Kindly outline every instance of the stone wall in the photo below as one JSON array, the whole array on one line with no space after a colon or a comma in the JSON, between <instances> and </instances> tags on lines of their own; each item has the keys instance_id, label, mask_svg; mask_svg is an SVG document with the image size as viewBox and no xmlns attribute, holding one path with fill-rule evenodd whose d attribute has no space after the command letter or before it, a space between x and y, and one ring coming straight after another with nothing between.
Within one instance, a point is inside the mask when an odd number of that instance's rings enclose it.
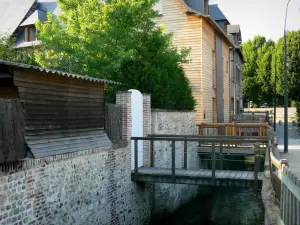
<instances>
[{"instance_id":1,"label":"stone wall","mask_svg":"<svg viewBox=\"0 0 300 225\"><path fill-rule=\"evenodd\" d=\"M181 206L187 203L196 197L198 192L198 186L192 185L166 184L155 184L155 193L154 198L155 206L153 214L154 221L173 212ZM197 131L195 123L196 115L194 111L182 111L184 112L152 109L152 134L174 134L178 135L182 134L189 135L196 135ZM171 142L154 142L155 158L155 167L168 168L171 170ZM199 158L197 154L197 143L192 143L188 142L188 168L199 168ZM183 158L183 142L176 142L175 148L176 154L175 165L176 163L176 168L183 168L184 163Z\"/></svg>"},{"instance_id":2,"label":"stone wall","mask_svg":"<svg viewBox=\"0 0 300 225\"><path fill-rule=\"evenodd\" d=\"M10 174L0 174L0 225L21 224L53 224L57 225L62 224L134 224L139 225L144 224L148 224L150 219L150 209L148 187L142 184L137 185L131 181L130 166L130 146L122 148L116 149L85 151L67 155L54 157L45 158L42 160L32 160L24 164L25 168L18 172L14 172Z\"/></svg>"}]
</instances>

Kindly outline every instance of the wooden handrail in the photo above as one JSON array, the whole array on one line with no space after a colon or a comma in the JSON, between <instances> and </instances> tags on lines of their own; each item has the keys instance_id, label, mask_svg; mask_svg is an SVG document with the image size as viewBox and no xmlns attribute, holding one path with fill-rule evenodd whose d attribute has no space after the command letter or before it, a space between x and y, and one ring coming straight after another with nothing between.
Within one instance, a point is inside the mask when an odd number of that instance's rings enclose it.
<instances>
[{"instance_id":1,"label":"wooden handrail","mask_svg":"<svg viewBox=\"0 0 300 225\"><path fill-rule=\"evenodd\" d=\"M283 171L284 166L288 165L287 164L287 160L285 159L278 160L273 154L274 153L270 152L270 156L272 165L274 165L278 170Z\"/></svg>"},{"instance_id":2,"label":"wooden handrail","mask_svg":"<svg viewBox=\"0 0 300 225\"><path fill-rule=\"evenodd\" d=\"M208 126L215 127L229 127L227 126L232 127L267 127L270 125L267 123L234 123L236 122L232 123L212 123L208 122L206 123L200 123L196 125L199 127L210 127Z\"/></svg>"}]
</instances>

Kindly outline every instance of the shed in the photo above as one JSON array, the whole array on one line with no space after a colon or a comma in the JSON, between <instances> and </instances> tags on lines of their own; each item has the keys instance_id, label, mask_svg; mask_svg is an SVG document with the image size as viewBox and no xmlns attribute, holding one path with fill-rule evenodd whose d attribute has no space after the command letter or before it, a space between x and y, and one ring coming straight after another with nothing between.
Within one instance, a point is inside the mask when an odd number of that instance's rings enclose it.
<instances>
[{"instance_id":1,"label":"shed","mask_svg":"<svg viewBox=\"0 0 300 225\"><path fill-rule=\"evenodd\" d=\"M31 157L38 158L84 150L111 146L111 142L107 136L104 129L105 114L104 101L104 89L106 85L119 85L119 83L111 81L84 76L18 63L3 61L0 60L0 124L10 123L12 127L16 122L16 118L24 120L19 122L17 126L7 130L4 125L0 129L0 163L18 160L28 156L28 151ZM8 144L8 137L13 138L19 138L19 141ZM22 144L20 137L24 140ZM21 129L23 123L23 131Z\"/></svg>"}]
</instances>

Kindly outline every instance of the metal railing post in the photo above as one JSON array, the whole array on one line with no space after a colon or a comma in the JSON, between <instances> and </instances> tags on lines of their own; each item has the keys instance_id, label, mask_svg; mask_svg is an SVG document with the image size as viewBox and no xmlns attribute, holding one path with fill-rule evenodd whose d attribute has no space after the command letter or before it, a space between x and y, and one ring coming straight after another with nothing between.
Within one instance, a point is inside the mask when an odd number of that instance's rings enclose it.
<instances>
[{"instance_id":1,"label":"metal railing post","mask_svg":"<svg viewBox=\"0 0 300 225\"><path fill-rule=\"evenodd\" d=\"M135 164L135 177L137 180L138 176L138 141L136 138L134 141L134 151L135 157L134 155L135 159L134 157L135 162L134 160Z\"/></svg>"},{"instance_id":2,"label":"metal railing post","mask_svg":"<svg viewBox=\"0 0 300 225\"><path fill-rule=\"evenodd\" d=\"M212 184L214 185L216 184L215 175L216 166L215 151L215 142L213 142L212 145Z\"/></svg>"},{"instance_id":3,"label":"metal railing post","mask_svg":"<svg viewBox=\"0 0 300 225\"><path fill-rule=\"evenodd\" d=\"M172 144L172 183L175 183L176 179L175 174L175 142L173 139Z\"/></svg>"}]
</instances>

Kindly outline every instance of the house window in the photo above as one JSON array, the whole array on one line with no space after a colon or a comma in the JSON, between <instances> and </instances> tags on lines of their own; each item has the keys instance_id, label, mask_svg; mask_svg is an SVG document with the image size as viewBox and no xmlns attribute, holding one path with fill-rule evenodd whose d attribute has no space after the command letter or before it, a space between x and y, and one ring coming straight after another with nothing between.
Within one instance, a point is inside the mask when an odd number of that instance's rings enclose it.
<instances>
[{"instance_id":1,"label":"house window","mask_svg":"<svg viewBox=\"0 0 300 225\"><path fill-rule=\"evenodd\" d=\"M233 116L234 112L234 98L232 96L231 101L231 113Z\"/></svg>"},{"instance_id":2,"label":"house window","mask_svg":"<svg viewBox=\"0 0 300 225\"><path fill-rule=\"evenodd\" d=\"M212 50L212 85L213 83L212 87L215 88L216 88L216 54L215 50Z\"/></svg>"},{"instance_id":3,"label":"house window","mask_svg":"<svg viewBox=\"0 0 300 225\"><path fill-rule=\"evenodd\" d=\"M208 5L209 0L204 0L204 14L207 14L208 16L209 12L209 3Z\"/></svg>"},{"instance_id":4,"label":"house window","mask_svg":"<svg viewBox=\"0 0 300 225\"><path fill-rule=\"evenodd\" d=\"M163 14L162 3L163 0L159 0L154 6L153 8L156 12L157 10L160 16L161 15Z\"/></svg>"},{"instance_id":5,"label":"house window","mask_svg":"<svg viewBox=\"0 0 300 225\"><path fill-rule=\"evenodd\" d=\"M35 26L26 26L25 29L25 37L24 41L27 42L36 41L36 30Z\"/></svg>"},{"instance_id":6,"label":"house window","mask_svg":"<svg viewBox=\"0 0 300 225\"><path fill-rule=\"evenodd\" d=\"M213 115L213 123L217 122L217 105L216 98L212 98L212 109L213 113L212 111Z\"/></svg>"}]
</instances>

